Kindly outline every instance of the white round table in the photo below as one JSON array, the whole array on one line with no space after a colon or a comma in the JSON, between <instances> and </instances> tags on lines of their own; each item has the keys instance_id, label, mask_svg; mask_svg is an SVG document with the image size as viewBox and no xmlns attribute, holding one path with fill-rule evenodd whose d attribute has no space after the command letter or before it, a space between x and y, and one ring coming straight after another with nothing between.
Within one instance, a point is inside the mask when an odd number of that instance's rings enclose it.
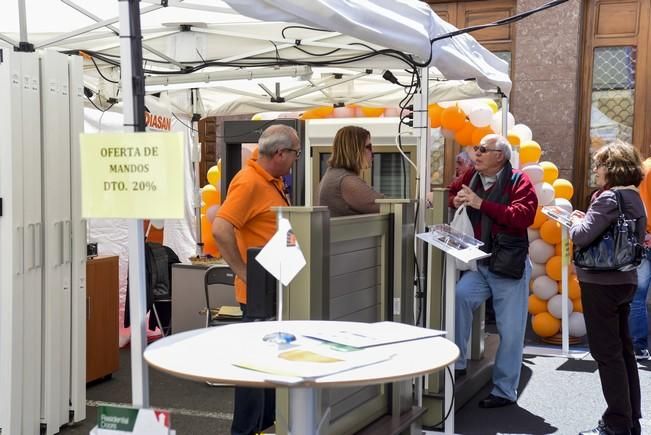
<instances>
[{"instance_id":1,"label":"white round table","mask_svg":"<svg viewBox=\"0 0 651 435\"><path fill-rule=\"evenodd\" d=\"M452 342L442 337L425 338L373 347L373 351L385 352L392 355L390 359L365 366L321 377L305 379L270 374L238 367L232 364L254 358L263 360L265 356L272 357L279 353L278 345L263 342L262 338L267 334L279 331L293 333L297 338L295 344L315 342L302 335L344 328L349 331L369 325L355 322L317 321L283 321L279 322L259 322L243 323L190 331L162 338L148 346L144 353L144 359L153 367L175 376L194 380L264 388L275 387L289 387L290 407L291 411L289 421L291 433L302 434L315 433L318 426L316 406L320 388L330 388L377 384L403 380L435 371L454 362L459 354L458 347Z\"/></svg>"}]
</instances>

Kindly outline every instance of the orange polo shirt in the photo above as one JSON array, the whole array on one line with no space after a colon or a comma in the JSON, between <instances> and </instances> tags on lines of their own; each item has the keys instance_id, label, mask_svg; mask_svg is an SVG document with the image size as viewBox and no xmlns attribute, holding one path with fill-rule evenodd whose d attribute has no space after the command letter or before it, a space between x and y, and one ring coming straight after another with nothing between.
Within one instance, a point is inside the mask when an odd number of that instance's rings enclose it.
<instances>
[{"instance_id":1,"label":"orange polo shirt","mask_svg":"<svg viewBox=\"0 0 651 435\"><path fill-rule=\"evenodd\" d=\"M225 201L218 210L217 216L230 222L235 228L235 234L239 252L245 263L247 258L246 253L249 247L263 247L271 238L277 229L276 215L271 211L271 207L289 205L283 193L284 186L282 179L273 177L260 166L256 160L251 159L247 161L246 166L235 175L229 186ZM236 298L238 302L246 304L246 285L240 278L236 276L235 283Z\"/></svg>"},{"instance_id":2,"label":"orange polo shirt","mask_svg":"<svg viewBox=\"0 0 651 435\"><path fill-rule=\"evenodd\" d=\"M646 159L643 163L643 167L645 172L645 176L642 182L639 187L640 192L640 196L644 204L646 212L647 218L647 225L646 232L651 234L651 157Z\"/></svg>"}]
</instances>

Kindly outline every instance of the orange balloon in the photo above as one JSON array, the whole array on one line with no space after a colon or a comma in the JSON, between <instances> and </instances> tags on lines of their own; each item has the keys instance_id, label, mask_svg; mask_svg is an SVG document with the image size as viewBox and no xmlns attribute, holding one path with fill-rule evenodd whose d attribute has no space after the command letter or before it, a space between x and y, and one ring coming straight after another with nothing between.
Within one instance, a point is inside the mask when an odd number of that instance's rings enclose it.
<instances>
[{"instance_id":1,"label":"orange balloon","mask_svg":"<svg viewBox=\"0 0 651 435\"><path fill-rule=\"evenodd\" d=\"M542 151L540 146L537 142L533 141L527 141L520 144L520 164L523 165L529 163L537 163L541 157Z\"/></svg>"},{"instance_id":2,"label":"orange balloon","mask_svg":"<svg viewBox=\"0 0 651 435\"><path fill-rule=\"evenodd\" d=\"M547 311L547 301L545 301L532 294L529 296L528 303L528 310L530 314L535 315L542 313Z\"/></svg>"},{"instance_id":3,"label":"orange balloon","mask_svg":"<svg viewBox=\"0 0 651 435\"><path fill-rule=\"evenodd\" d=\"M444 109L437 104L430 104L428 107L428 114L430 122L430 128L437 128L441 127L441 116Z\"/></svg>"},{"instance_id":4,"label":"orange balloon","mask_svg":"<svg viewBox=\"0 0 651 435\"><path fill-rule=\"evenodd\" d=\"M456 131L460 130L465 124L466 120L466 116L464 112L456 106L451 106L443 110L441 116L441 127L449 130Z\"/></svg>"},{"instance_id":5,"label":"orange balloon","mask_svg":"<svg viewBox=\"0 0 651 435\"><path fill-rule=\"evenodd\" d=\"M385 108L383 107L380 108L376 107L363 107L363 106L359 108L364 117L379 117L384 114Z\"/></svg>"},{"instance_id":6,"label":"orange balloon","mask_svg":"<svg viewBox=\"0 0 651 435\"><path fill-rule=\"evenodd\" d=\"M208 208L209 207L220 203L221 198L220 191L214 186L209 184L204 186L201 190L201 198Z\"/></svg>"},{"instance_id":7,"label":"orange balloon","mask_svg":"<svg viewBox=\"0 0 651 435\"><path fill-rule=\"evenodd\" d=\"M546 266L546 272L549 277L554 280L560 281L562 277L562 260L560 256L553 256L547 261Z\"/></svg>"},{"instance_id":8,"label":"orange balloon","mask_svg":"<svg viewBox=\"0 0 651 435\"><path fill-rule=\"evenodd\" d=\"M519 146L521 141L519 136L513 133L508 133L507 135L507 139L511 145L516 147Z\"/></svg>"},{"instance_id":9,"label":"orange balloon","mask_svg":"<svg viewBox=\"0 0 651 435\"><path fill-rule=\"evenodd\" d=\"M562 236L560 224L553 220L549 219L543 223L540 228L540 237L546 242L551 245L560 244Z\"/></svg>"},{"instance_id":10,"label":"orange balloon","mask_svg":"<svg viewBox=\"0 0 651 435\"><path fill-rule=\"evenodd\" d=\"M571 182L565 179L557 178L552 184L554 189L556 198L562 198L570 200L573 195L573 186Z\"/></svg>"},{"instance_id":11,"label":"orange balloon","mask_svg":"<svg viewBox=\"0 0 651 435\"><path fill-rule=\"evenodd\" d=\"M463 127L455 133L455 140L459 145L464 146L468 146L472 145L472 134L476 128L469 121L465 121L465 123Z\"/></svg>"},{"instance_id":12,"label":"orange balloon","mask_svg":"<svg viewBox=\"0 0 651 435\"><path fill-rule=\"evenodd\" d=\"M547 312L543 312L536 315L532 319L532 329L538 336L543 337L550 337L556 334L560 331L561 325L561 321L557 319Z\"/></svg>"},{"instance_id":13,"label":"orange balloon","mask_svg":"<svg viewBox=\"0 0 651 435\"><path fill-rule=\"evenodd\" d=\"M299 119L314 119L327 118L331 116L334 110L333 106L323 106L311 109L310 109L302 113L299 117Z\"/></svg>"},{"instance_id":14,"label":"orange balloon","mask_svg":"<svg viewBox=\"0 0 651 435\"><path fill-rule=\"evenodd\" d=\"M576 275L570 275L568 279L568 297L571 299L580 299L581 294L581 290L580 285L578 279Z\"/></svg>"},{"instance_id":15,"label":"orange balloon","mask_svg":"<svg viewBox=\"0 0 651 435\"><path fill-rule=\"evenodd\" d=\"M542 207L538 207L536 211L536 215L535 216L534 221L531 226L531 228L536 229L541 228L541 226L549 219L546 215L542 213Z\"/></svg>"},{"instance_id":16,"label":"orange balloon","mask_svg":"<svg viewBox=\"0 0 651 435\"><path fill-rule=\"evenodd\" d=\"M580 296L579 298L573 299L571 300L573 305L573 312L583 312L582 302Z\"/></svg>"},{"instance_id":17,"label":"orange balloon","mask_svg":"<svg viewBox=\"0 0 651 435\"><path fill-rule=\"evenodd\" d=\"M538 164L543 168L544 175L543 173L543 181L551 184L558 178L559 172L558 167L554 163L547 161L543 161Z\"/></svg>"},{"instance_id":18,"label":"orange balloon","mask_svg":"<svg viewBox=\"0 0 651 435\"><path fill-rule=\"evenodd\" d=\"M203 253L205 254L209 253L214 256L219 256L217 247L212 232L212 224L208 220L206 215L202 213L201 218L201 236L203 244Z\"/></svg>"},{"instance_id":19,"label":"orange balloon","mask_svg":"<svg viewBox=\"0 0 651 435\"><path fill-rule=\"evenodd\" d=\"M493 130L489 127L482 127L480 128L476 128L473 133L471 139L472 145L479 145L481 141L486 135L493 134Z\"/></svg>"}]
</instances>

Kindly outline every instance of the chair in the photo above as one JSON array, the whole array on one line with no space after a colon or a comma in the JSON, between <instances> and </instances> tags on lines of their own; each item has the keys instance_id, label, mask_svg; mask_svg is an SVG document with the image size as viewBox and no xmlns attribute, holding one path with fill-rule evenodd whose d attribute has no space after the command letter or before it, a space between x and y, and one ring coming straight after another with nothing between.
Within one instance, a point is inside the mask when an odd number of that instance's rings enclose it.
<instances>
[{"instance_id":1,"label":"chair","mask_svg":"<svg viewBox=\"0 0 651 435\"><path fill-rule=\"evenodd\" d=\"M212 315L213 308L212 308L210 303L209 286L215 284L234 286L235 274L230 268L216 265L208 268L205 273L204 280L204 285L206 305L206 321L205 326L207 327L221 325L229 322L228 320L214 319ZM237 321L235 318L233 321Z\"/></svg>"}]
</instances>

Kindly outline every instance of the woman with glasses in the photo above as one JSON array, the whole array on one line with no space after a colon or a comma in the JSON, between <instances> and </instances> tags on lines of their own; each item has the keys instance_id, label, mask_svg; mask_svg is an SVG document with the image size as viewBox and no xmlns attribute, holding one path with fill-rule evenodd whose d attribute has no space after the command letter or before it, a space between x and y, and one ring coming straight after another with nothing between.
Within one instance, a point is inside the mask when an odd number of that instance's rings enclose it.
<instances>
[{"instance_id":1,"label":"woman with glasses","mask_svg":"<svg viewBox=\"0 0 651 435\"><path fill-rule=\"evenodd\" d=\"M327 206L332 217L379 212L379 205L375 203L376 199L384 197L383 195L374 191L360 176L362 170L370 167L373 159L371 139L369 130L355 126L347 126L338 130L334 138L332 155L328 163L329 165L320 183L318 205Z\"/></svg>"},{"instance_id":2,"label":"woman with glasses","mask_svg":"<svg viewBox=\"0 0 651 435\"><path fill-rule=\"evenodd\" d=\"M581 289L581 297L590 351L598 367L602 389L607 408L595 429L581 433L581 435L594 434L609 435L628 434L639 435L641 431L639 420L641 416L641 397L638 370L628 323L631 302L637 287L637 273L635 269L627 271L594 271L583 269L577 266L576 270ZM590 245L618 220L620 206L627 219L636 219L635 229L639 244L643 243L646 225L645 210L637 188L643 178L640 156L634 147L621 141L616 141L598 150L594 156L596 181L600 189L594 194L587 212L574 211L571 216L572 225L569 231L576 250Z\"/></svg>"}]
</instances>

